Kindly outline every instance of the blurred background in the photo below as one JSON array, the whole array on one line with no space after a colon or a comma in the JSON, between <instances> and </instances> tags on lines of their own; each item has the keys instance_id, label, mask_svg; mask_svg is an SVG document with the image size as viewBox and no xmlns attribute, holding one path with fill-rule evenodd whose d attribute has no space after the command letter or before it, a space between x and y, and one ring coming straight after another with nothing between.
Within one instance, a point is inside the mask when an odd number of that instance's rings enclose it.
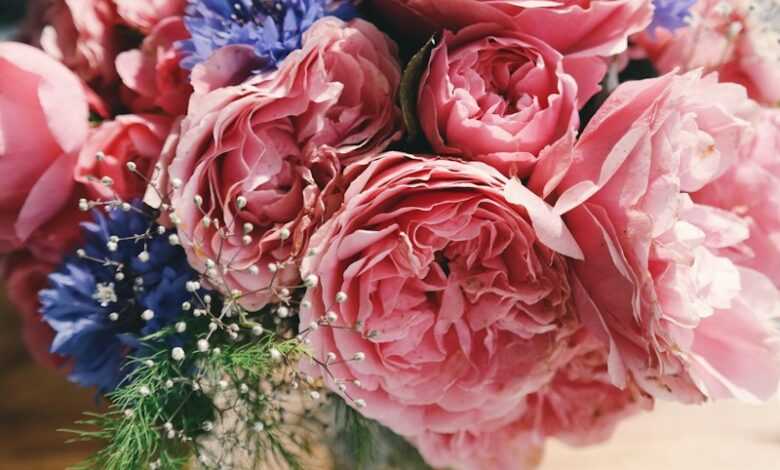
<instances>
[{"instance_id":1,"label":"blurred background","mask_svg":"<svg viewBox=\"0 0 780 470\"><path fill-rule=\"evenodd\" d=\"M555 443L549 445L542 470L738 470L780 470L780 399L765 405L750 405L727 402L709 406L687 407L670 404L659 404L656 412L633 419L619 427L616 435L609 443L592 448L574 449ZM17 317L4 299L0 296L0 470L61 470L82 460L95 448L91 443L65 443L69 436L57 430L72 427L83 411L97 410L99 406L94 391L81 389L69 383L63 375L36 366L28 356L22 343L21 328ZM0 0L0 39L9 38L14 25L24 14L25 0Z\"/></svg>"}]
</instances>

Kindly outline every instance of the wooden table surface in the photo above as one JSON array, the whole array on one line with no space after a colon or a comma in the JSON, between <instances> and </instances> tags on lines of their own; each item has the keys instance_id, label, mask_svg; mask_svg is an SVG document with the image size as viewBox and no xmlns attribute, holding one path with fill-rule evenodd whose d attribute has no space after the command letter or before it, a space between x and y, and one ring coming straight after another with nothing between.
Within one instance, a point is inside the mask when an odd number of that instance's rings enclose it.
<instances>
[{"instance_id":1,"label":"wooden table surface","mask_svg":"<svg viewBox=\"0 0 780 470\"><path fill-rule=\"evenodd\" d=\"M623 423L612 442L599 446L585 449L573 449L553 442L549 447L542 470L780 470L780 400L761 407L728 402L710 406L686 407L669 404L660 404L655 412ZM40 369L29 361L19 340L18 327L13 317L0 311L0 470L60 470L79 461L91 451L90 445L63 444L66 437L55 429L71 426L83 410L96 409L93 392L77 388L50 371Z\"/></svg>"}]
</instances>

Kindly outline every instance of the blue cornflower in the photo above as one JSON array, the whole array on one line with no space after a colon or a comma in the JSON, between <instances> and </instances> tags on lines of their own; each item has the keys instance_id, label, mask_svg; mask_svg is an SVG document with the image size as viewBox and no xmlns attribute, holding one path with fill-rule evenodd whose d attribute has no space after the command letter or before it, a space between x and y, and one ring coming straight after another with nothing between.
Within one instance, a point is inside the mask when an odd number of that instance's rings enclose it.
<instances>
[{"instance_id":1,"label":"blue cornflower","mask_svg":"<svg viewBox=\"0 0 780 470\"><path fill-rule=\"evenodd\" d=\"M192 37L179 43L185 54L181 67L191 70L197 64L205 61L217 50L225 46L241 44L252 46L258 58L259 66L256 72L275 68L278 63L291 52L300 48L302 35L314 22L325 16L336 16L346 20L356 16L356 10L352 0L190 0L186 9L184 20L186 26Z\"/></svg>"},{"instance_id":2,"label":"blue cornflower","mask_svg":"<svg viewBox=\"0 0 780 470\"><path fill-rule=\"evenodd\" d=\"M56 331L51 351L72 360L71 380L85 386L96 386L102 394L113 390L130 371L125 363L128 355L143 355L140 339L174 323L181 314L183 302L190 300L192 294L186 290L186 283L197 279L198 275L189 265L183 249L169 239L170 234L139 209L142 205L135 203L130 210L113 209L105 213L97 210L93 212L94 222L84 223L85 243L75 256L66 259L56 272L49 276L49 288L40 292L42 317Z\"/></svg>"},{"instance_id":3,"label":"blue cornflower","mask_svg":"<svg viewBox=\"0 0 780 470\"><path fill-rule=\"evenodd\" d=\"M652 0L655 7L653 19L647 30L653 36L657 27L662 27L670 31L674 31L687 25L687 21L691 15L690 10L691 7L697 0Z\"/></svg>"}]
</instances>

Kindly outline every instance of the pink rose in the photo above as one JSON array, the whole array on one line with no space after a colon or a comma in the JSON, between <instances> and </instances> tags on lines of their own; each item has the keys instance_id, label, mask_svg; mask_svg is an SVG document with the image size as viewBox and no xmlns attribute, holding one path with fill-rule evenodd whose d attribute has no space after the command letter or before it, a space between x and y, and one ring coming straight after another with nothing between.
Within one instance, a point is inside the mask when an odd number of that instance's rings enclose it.
<instances>
[{"instance_id":1,"label":"pink rose","mask_svg":"<svg viewBox=\"0 0 780 470\"><path fill-rule=\"evenodd\" d=\"M220 289L242 291L242 304L251 309L259 309L275 296L266 288L272 282L282 287L298 280L295 260L305 253L310 233L323 216L328 204L322 193L343 165L378 153L399 135L399 111L394 103L400 78L400 67L395 56L395 46L371 24L358 20L348 23L332 18L317 21L304 35L302 49L294 52L281 63L279 69L239 86L221 88L207 94L193 97L188 116L182 121L180 142L169 169L170 182L182 185L173 192L173 204L180 222L179 229L191 263L202 272L212 261L229 270L217 282ZM284 268L275 273L268 271L269 263L284 263ZM195 203L196 196L202 197L202 206Z\"/></svg>"},{"instance_id":2,"label":"pink rose","mask_svg":"<svg viewBox=\"0 0 780 470\"><path fill-rule=\"evenodd\" d=\"M173 16L179 16L183 15L187 0L113 0L116 5L117 13L124 22L130 26L148 34L165 18Z\"/></svg>"},{"instance_id":3,"label":"pink rose","mask_svg":"<svg viewBox=\"0 0 780 470\"><path fill-rule=\"evenodd\" d=\"M739 0L700 0L692 9L694 19L691 26L677 31L673 34L665 30L660 30L655 38L646 34L637 38L639 43L645 50L658 70L664 73L675 69L690 70L702 68L706 71L718 71L721 81L738 83L746 87L751 98L771 106L780 104L780 89L777 85L780 80L780 30L777 26L779 19L777 11L771 10L777 6L772 0L761 1Z\"/></svg>"},{"instance_id":4,"label":"pink rose","mask_svg":"<svg viewBox=\"0 0 780 470\"><path fill-rule=\"evenodd\" d=\"M62 216L66 209L76 210L75 186L73 171L78 153L88 133L88 105L84 90L78 78L64 66L37 49L23 44L0 42L0 89L4 91L0 97L0 178L3 190L0 194L0 252L8 252L27 244L36 254L55 261L78 236L78 221Z\"/></svg>"},{"instance_id":5,"label":"pink rose","mask_svg":"<svg viewBox=\"0 0 780 470\"><path fill-rule=\"evenodd\" d=\"M560 52L567 54L575 53L579 56L610 56L625 50L628 36L641 31L649 24L652 18L652 2L648 0L571 0L549 1L525 0L373 0L372 5L385 17L390 18L403 33L427 37L441 29L456 30L477 23L496 23L541 40Z\"/></svg>"},{"instance_id":6,"label":"pink rose","mask_svg":"<svg viewBox=\"0 0 780 470\"><path fill-rule=\"evenodd\" d=\"M428 433L415 440L426 460L434 466L468 470L522 470L536 468L539 464L546 438L555 438L572 445L591 445L605 441L612 435L617 424L640 411L653 408L653 399L643 394L633 382L623 389L611 385L607 367L607 348L581 330L574 337L563 366L556 372L554 379L540 390L524 398L519 406L523 411L518 419L494 429L477 431L469 430L449 434Z\"/></svg>"},{"instance_id":7,"label":"pink rose","mask_svg":"<svg viewBox=\"0 0 780 470\"><path fill-rule=\"evenodd\" d=\"M156 115L124 115L116 117L114 121L106 121L90 132L89 136L79 155L74 173L76 181L82 184L87 198L106 201L118 198L127 201L144 195L148 179L152 177L154 170L171 127L170 118ZM136 172L142 174L144 178L130 172L127 167L127 162L133 162L136 166ZM104 178L110 178L111 183L109 187L100 181Z\"/></svg>"},{"instance_id":8,"label":"pink rose","mask_svg":"<svg viewBox=\"0 0 780 470\"><path fill-rule=\"evenodd\" d=\"M725 254L738 264L759 271L772 279L776 286L780 287L780 215L780 129L780 110L766 109L756 125L756 137L751 146L747 147L744 158L725 175L693 194L693 198L696 202L713 206L729 211L745 219L750 228L750 236L742 245L725 250Z\"/></svg>"},{"instance_id":9,"label":"pink rose","mask_svg":"<svg viewBox=\"0 0 780 470\"><path fill-rule=\"evenodd\" d=\"M38 363L44 366L52 368L62 366L65 362L65 358L49 353L54 336L54 333L50 326L43 321L39 311L40 305L37 293L48 285L48 275L54 271L55 265L38 259L25 251L19 251L5 258L2 265L2 275L8 300L17 310L23 321L23 337L29 352Z\"/></svg>"},{"instance_id":10,"label":"pink rose","mask_svg":"<svg viewBox=\"0 0 780 470\"><path fill-rule=\"evenodd\" d=\"M541 200L522 187L513 188L512 203L505 198L506 177L483 163L414 156L391 152L376 159L348 186L341 210L314 233L311 244L315 255L305 258L301 270L307 280L316 275L320 282L305 295L312 307L300 310L302 335L307 333L315 359L328 364L331 374L323 374L327 385L336 392L367 403L361 412L403 435L413 437L427 432L452 433L467 429L477 431L516 419L522 411L522 396L538 390L551 380L576 320L571 308L566 259L562 254L578 256L579 251L564 225ZM306 363L302 366L317 376L321 369ZM332 317L329 323L311 329L313 323Z\"/></svg>"},{"instance_id":11,"label":"pink rose","mask_svg":"<svg viewBox=\"0 0 780 470\"><path fill-rule=\"evenodd\" d=\"M116 75L114 60L117 53L118 43L115 27L117 21L115 9L111 0L58 0L51 3L47 15L50 24L43 28L40 39L41 47L48 53L74 71L83 79L91 83L95 81L105 86L113 81Z\"/></svg>"},{"instance_id":12,"label":"pink rose","mask_svg":"<svg viewBox=\"0 0 780 470\"><path fill-rule=\"evenodd\" d=\"M551 161L572 158L564 177L560 179L561 166L542 161L531 185L538 190L538 181L560 181L556 212L566 214L565 220L585 254L585 261L571 263L577 278L574 291L580 319L609 349L609 372L614 384L622 387L632 379L655 396L693 402L730 396L767 399L776 391L780 373L776 332L767 319L778 311L780 295L767 279L757 273L737 266L718 252L738 244L748 237L748 227L735 215L712 206L694 203L689 195L712 182L738 161L738 151L751 137L751 126L739 116L749 116L753 106L739 85L718 84L713 76L703 77L693 72L683 75L667 75L656 79L624 83L612 94L586 128L573 150L549 156Z\"/></svg>"},{"instance_id":13,"label":"pink rose","mask_svg":"<svg viewBox=\"0 0 780 470\"><path fill-rule=\"evenodd\" d=\"M176 48L176 43L190 36L181 18L166 18L156 25L144 40L140 48L120 53L116 60L117 71L126 89L124 100L134 112L152 111L158 107L170 115L185 115L192 88L190 82L189 72L180 67L181 52Z\"/></svg>"},{"instance_id":14,"label":"pink rose","mask_svg":"<svg viewBox=\"0 0 780 470\"><path fill-rule=\"evenodd\" d=\"M527 174L543 148L577 129L579 122L578 110L597 89L607 67L603 61L582 62L570 72L562 55L540 40L522 33L501 30L492 25L482 24L468 27L457 33L445 32L442 40L432 52L429 65L421 80L418 101L418 113L425 135L436 153L480 160L505 171Z\"/></svg>"}]
</instances>

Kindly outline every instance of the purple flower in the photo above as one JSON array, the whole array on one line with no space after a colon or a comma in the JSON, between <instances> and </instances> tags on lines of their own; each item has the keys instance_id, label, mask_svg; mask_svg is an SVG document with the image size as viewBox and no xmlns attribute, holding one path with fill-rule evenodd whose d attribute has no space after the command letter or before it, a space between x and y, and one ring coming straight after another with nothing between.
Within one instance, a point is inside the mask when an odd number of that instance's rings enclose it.
<instances>
[{"instance_id":1,"label":"purple flower","mask_svg":"<svg viewBox=\"0 0 780 470\"><path fill-rule=\"evenodd\" d=\"M674 31L687 25L687 21L690 16L690 8L697 0L652 0L655 7L653 20L647 29L650 34L654 35L656 28L661 27L670 31Z\"/></svg>"},{"instance_id":2,"label":"purple flower","mask_svg":"<svg viewBox=\"0 0 780 470\"><path fill-rule=\"evenodd\" d=\"M94 211L94 222L83 224L86 242L77 255L66 260L57 271L49 276L49 288L40 292L42 317L56 332L50 351L72 360L71 380L84 386L96 386L101 393L111 392L130 371L127 366L128 355L143 355L141 339L174 323L182 314L182 302L189 300L191 295L186 289L186 282L198 279L198 274L189 266L183 248L170 242L168 233L140 210L141 205L137 203L131 211L112 210L107 213ZM171 337L175 343L181 338Z\"/></svg>"},{"instance_id":3,"label":"purple flower","mask_svg":"<svg viewBox=\"0 0 780 470\"><path fill-rule=\"evenodd\" d=\"M186 55L181 64L183 68L191 70L197 64L206 61L214 52L223 47L231 45L248 45L252 46L264 70L275 68L276 64L293 51L300 47L302 34L316 21L325 16L335 16L347 20L356 16L356 10L351 0L190 0L184 18L184 22L192 37L180 44Z\"/></svg>"}]
</instances>

